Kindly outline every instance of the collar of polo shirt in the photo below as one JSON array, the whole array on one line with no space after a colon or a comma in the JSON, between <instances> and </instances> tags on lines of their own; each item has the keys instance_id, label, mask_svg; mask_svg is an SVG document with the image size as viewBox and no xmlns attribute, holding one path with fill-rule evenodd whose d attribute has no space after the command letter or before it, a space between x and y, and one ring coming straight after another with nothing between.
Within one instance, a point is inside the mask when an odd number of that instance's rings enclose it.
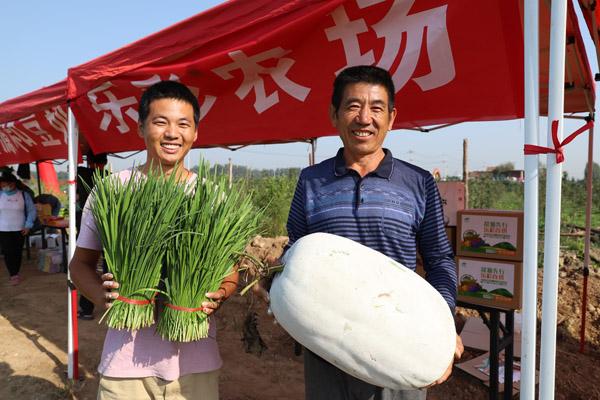
<instances>
[{"instance_id":1,"label":"collar of polo shirt","mask_svg":"<svg viewBox=\"0 0 600 400\"><path fill-rule=\"evenodd\" d=\"M393 168L393 158L392 154L390 150L383 148L385 155L383 159L376 169L369 174L369 175L373 174L386 179L390 179L392 174ZM350 172L351 169L347 168L343 154L343 148L340 148L337 153L335 157L334 168L334 174L337 176L342 176Z\"/></svg>"}]
</instances>

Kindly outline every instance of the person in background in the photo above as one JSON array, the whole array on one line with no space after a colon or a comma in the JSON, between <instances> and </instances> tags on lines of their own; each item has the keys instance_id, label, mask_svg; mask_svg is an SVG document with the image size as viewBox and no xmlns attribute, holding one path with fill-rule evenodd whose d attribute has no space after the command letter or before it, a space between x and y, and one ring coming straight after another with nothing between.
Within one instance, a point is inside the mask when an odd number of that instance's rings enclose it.
<instances>
[{"instance_id":1,"label":"person in background","mask_svg":"<svg viewBox=\"0 0 600 400\"><path fill-rule=\"evenodd\" d=\"M455 305L457 285L456 268L451 247L445 232L441 200L434 180L430 173L418 167L394 158L389 150L382 147L387 133L392 128L397 112L394 103L395 90L393 82L387 70L372 66L358 66L345 69L335 78L329 114L332 125L337 129L343 144L335 156L302 171L297 184L287 223L289 242L286 249L302 237L311 233L324 232L346 237L380 252L415 271L418 251L423 258L427 281L443 296L453 313ZM426 398L426 390L394 390L377 387L348 374L306 349L304 356L306 400L420 400ZM463 349L462 342L457 334L455 357L460 359ZM451 362L446 372L434 384L443 383L452 372Z\"/></svg>"},{"instance_id":2,"label":"person in background","mask_svg":"<svg viewBox=\"0 0 600 400\"><path fill-rule=\"evenodd\" d=\"M50 205L51 209L51 215L57 217L59 214L62 206L60 200L55 196L51 194L47 193L42 193L41 195L35 196L33 200L35 204L45 204Z\"/></svg>"},{"instance_id":3,"label":"person in background","mask_svg":"<svg viewBox=\"0 0 600 400\"><path fill-rule=\"evenodd\" d=\"M47 221L43 220L51 216L56 218L59 214L62 206L59 199L55 196L51 194L47 193L43 193L36 196L33 199L35 205L48 205L50 208L50 215L45 215L44 210L36 207L38 215L34 222L32 229L30 230L30 234L35 234L42 231L46 234L53 234L57 232L56 228L44 227L43 224ZM46 244L42 245L46 247Z\"/></svg>"},{"instance_id":4,"label":"person in background","mask_svg":"<svg viewBox=\"0 0 600 400\"><path fill-rule=\"evenodd\" d=\"M94 155L91 151L86 154L87 167L77 166L76 205L76 224L77 234L80 231L81 219L84 206L94 185L94 174L97 172L104 172L104 168L107 162L107 155L104 153ZM79 300L79 307L78 318L84 320L93 320L94 303L81 294ZM102 266L103 274L107 272L106 260L102 259Z\"/></svg>"},{"instance_id":5,"label":"person in background","mask_svg":"<svg viewBox=\"0 0 600 400\"><path fill-rule=\"evenodd\" d=\"M34 221L36 217L36 209L30 194L13 174L5 171L0 176L0 247L4 256L4 260L10 276L9 281L10 285L17 285L21 282L20 272L23 248L25 237L33 226Z\"/></svg>"},{"instance_id":6,"label":"person in background","mask_svg":"<svg viewBox=\"0 0 600 400\"><path fill-rule=\"evenodd\" d=\"M107 163L107 153L93 154L90 150L86 155L87 166L77 166L76 198L77 211L76 212L76 225L78 232L80 227L82 212L90 192L94 185L94 181L93 179L94 175L97 171L104 172L104 169Z\"/></svg>"}]
</instances>

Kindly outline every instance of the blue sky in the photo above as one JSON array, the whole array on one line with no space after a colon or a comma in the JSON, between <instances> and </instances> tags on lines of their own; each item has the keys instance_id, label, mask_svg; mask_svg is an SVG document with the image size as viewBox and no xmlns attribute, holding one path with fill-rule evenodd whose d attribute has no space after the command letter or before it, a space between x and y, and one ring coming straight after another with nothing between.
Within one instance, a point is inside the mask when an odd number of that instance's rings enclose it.
<instances>
[{"instance_id":1,"label":"blue sky","mask_svg":"<svg viewBox=\"0 0 600 400\"><path fill-rule=\"evenodd\" d=\"M178 0L169 2L154 0L107 0L92 2L65 0L51 2L45 1L22 0L17 2L3 2L0 18L0 55L0 102L57 82L65 77L68 68L83 63L141 38L222 2L218 0ZM419 133L411 131L392 131L384 143L395 156L430 170L438 167L444 175L461 175L463 139L469 140L469 169L476 170L511 161L518 168L523 168L523 120L501 122L465 123L430 133ZM230 157L235 164L245 165L255 168L302 167L307 165L309 146L305 144L284 144L280 145L253 146L233 152L219 149L193 150L188 161L193 166L201 156L214 163L227 163ZM587 157L587 135L583 134L566 147L564 169L571 176L582 178ZM319 139L317 147L317 162L334 155L341 142L337 137ZM142 161L143 154L124 160L111 159L113 168L121 169ZM581 121L566 121L565 135L581 126ZM544 117L540 125L541 145L545 144L547 132ZM599 162L600 139L596 138L593 157ZM595 54L589 52L593 73L598 71ZM539 159L545 164L545 156Z\"/></svg>"}]
</instances>

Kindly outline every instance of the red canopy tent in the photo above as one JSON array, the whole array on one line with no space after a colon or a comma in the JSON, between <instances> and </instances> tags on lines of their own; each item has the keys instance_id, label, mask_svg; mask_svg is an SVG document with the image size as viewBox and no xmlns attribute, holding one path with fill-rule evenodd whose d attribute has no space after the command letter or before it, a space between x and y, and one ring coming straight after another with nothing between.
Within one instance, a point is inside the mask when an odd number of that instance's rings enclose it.
<instances>
[{"instance_id":1,"label":"red canopy tent","mask_svg":"<svg viewBox=\"0 0 600 400\"><path fill-rule=\"evenodd\" d=\"M565 68L565 113L585 112L594 113L595 93L595 83L585 48L573 2L569 1L567 5L566 57ZM545 2L540 2L540 97L541 115L547 115L548 95L548 81L550 37L550 6Z\"/></svg>"},{"instance_id":2,"label":"red canopy tent","mask_svg":"<svg viewBox=\"0 0 600 400\"><path fill-rule=\"evenodd\" d=\"M0 103L0 166L17 163L22 164L35 161L59 159L67 159L67 120L66 79L55 84L7 101ZM44 182L48 190L55 193L59 191L58 183L54 166L49 162L37 164L38 174L38 186L41 190L40 181Z\"/></svg>"},{"instance_id":3,"label":"red canopy tent","mask_svg":"<svg viewBox=\"0 0 600 400\"><path fill-rule=\"evenodd\" d=\"M0 165L66 157L66 98L74 100L73 109L81 130L95 152L116 152L143 149L143 144L136 131L137 114L136 105L144 87L158 79L178 79L199 91L203 112L197 147L244 145L296 141L335 134L326 118L331 82L335 72L347 65L361 62L381 65L393 71L398 90L396 99L400 111L395 128L413 128L466 121L511 119L523 117L523 60L522 5L499 0L472 2L457 0L447 7L441 0L428 0L406 7L383 1L302 0L245 2L237 0L223 4L113 52L70 70L69 79L0 104ZM565 113L592 112L594 100L594 85L572 4L569 7ZM545 114L547 92L549 9L542 0L540 24L540 71L541 115Z\"/></svg>"},{"instance_id":4,"label":"red canopy tent","mask_svg":"<svg viewBox=\"0 0 600 400\"><path fill-rule=\"evenodd\" d=\"M331 82L336 72L348 65L363 63L384 66L392 72L397 88L396 100L399 114L394 128L420 128L424 126L472 121L513 119L523 117L523 42L521 2L456 0L449 4L441 0L427 0L415 2L317 0L271 1L265 0L250 2L236 0L223 4L99 58L68 70L68 98L73 101L73 111L83 134L96 153L143 149L143 143L137 134L137 102L144 88L160 79L177 79L198 91L202 107L201 124L197 147L228 146L305 140L335 134L327 118ZM593 82L573 12L569 19L568 58L566 112L591 112L594 99ZM542 1L541 36L541 77L547 79L549 11ZM542 101L548 86L541 85Z\"/></svg>"},{"instance_id":5,"label":"red canopy tent","mask_svg":"<svg viewBox=\"0 0 600 400\"><path fill-rule=\"evenodd\" d=\"M452 0L393 1L389 0L259 0L253 1L233 0L87 63L68 70L67 95L82 133L94 152L112 152L143 149L143 143L137 135L137 103L144 88L161 79L180 80L198 92L201 108L201 126L196 147L231 146L304 140L335 134L327 119L331 83L336 72L349 65L374 64L389 69L396 84L396 101L399 112L395 128L421 129L426 126L473 121L488 121L520 118L524 115L523 1L489 0ZM593 112L594 86L571 0L567 25L567 55L565 109L566 113ZM540 70L541 114L546 115L548 69L549 9L547 1L540 1ZM21 136L5 133L1 140L19 141Z\"/></svg>"},{"instance_id":6,"label":"red canopy tent","mask_svg":"<svg viewBox=\"0 0 600 400\"><path fill-rule=\"evenodd\" d=\"M66 79L52 85L4 102L0 104L0 166L11 164L24 163L49 159L67 159L67 116Z\"/></svg>"},{"instance_id":7,"label":"red canopy tent","mask_svg":"<svg viewBox=\"0 0 600 400\"><path fill-rule=\"evenodd\" d=\"M600 61L600 6L599 8L596 0L579 0L579 2L582 12L584 18L592 39L595 45L597 56Z\"/></svg>"}]
</instances>

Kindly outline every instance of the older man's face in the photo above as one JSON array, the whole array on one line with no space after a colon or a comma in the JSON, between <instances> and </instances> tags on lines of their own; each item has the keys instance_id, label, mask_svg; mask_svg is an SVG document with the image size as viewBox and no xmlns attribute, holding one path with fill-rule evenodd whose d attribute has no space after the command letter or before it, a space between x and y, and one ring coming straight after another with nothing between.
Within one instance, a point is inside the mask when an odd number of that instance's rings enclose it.
<instances>
[{"instance_id":1,"label":"older man's face","mask_svg":"<svg viewBox=\"0 0 600 400\"><path fill-rule=\"evenodd\" d=\"M389 100L387 92L383 86L375 84L363 83L357 83L346 86L338 111L332 107L330 111L331 122L337 129L344 145L346 153L352 157L352 161L357 161L364 157L373 155L381 151L387 131L391 129L396 115L396 109L389 109Z\"/></svg>"}]
</instances>

